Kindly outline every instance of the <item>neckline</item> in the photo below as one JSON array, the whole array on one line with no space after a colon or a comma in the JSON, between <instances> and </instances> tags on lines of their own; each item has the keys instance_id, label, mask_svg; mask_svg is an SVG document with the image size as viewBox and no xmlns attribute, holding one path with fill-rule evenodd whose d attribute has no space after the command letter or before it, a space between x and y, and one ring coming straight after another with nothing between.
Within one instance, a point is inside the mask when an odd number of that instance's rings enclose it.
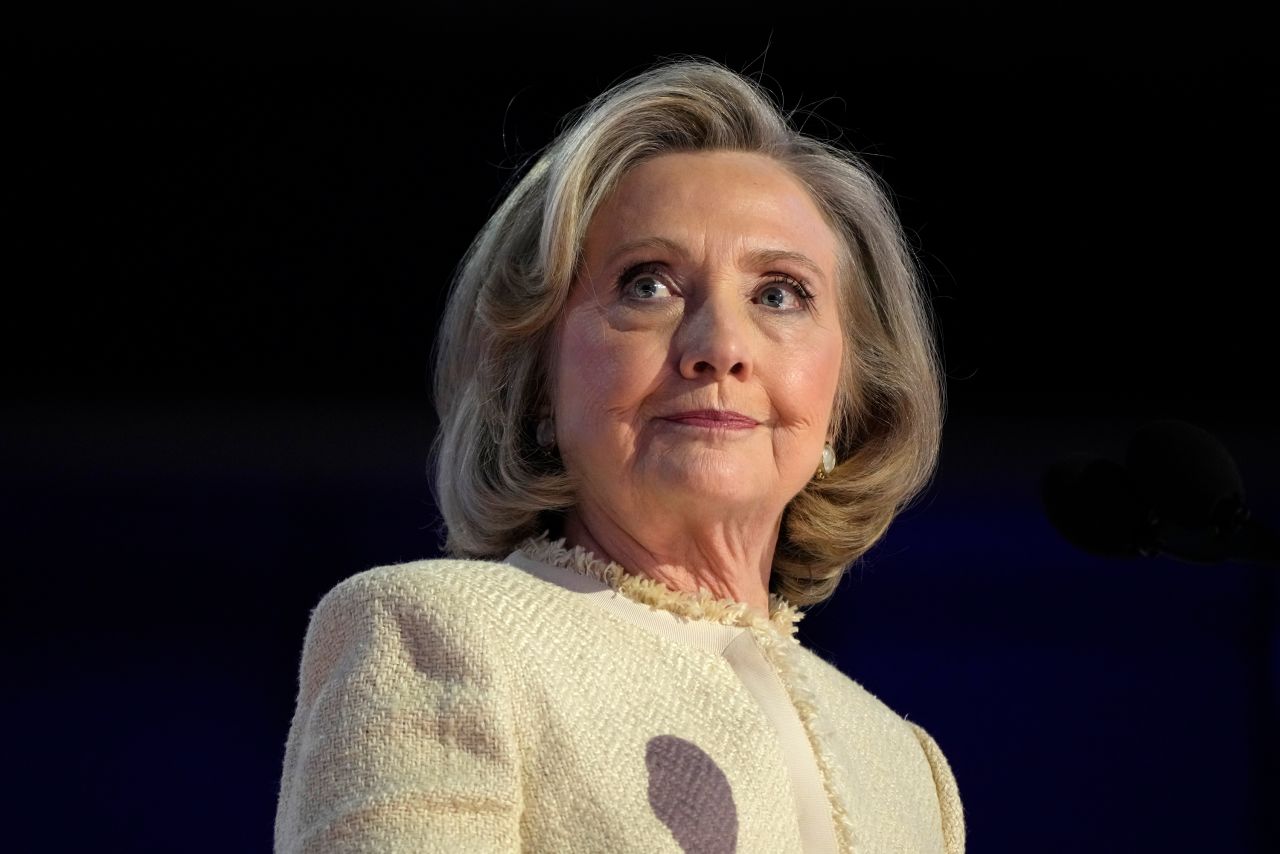
<instances>
[{"instance_id":1,"label":"neckline","mask_svg":"<svg viewBox=\"0 0 1280 854\"><path fill-rule=\"evenodd\" d=\"M695 593L675 590L655 580L628 572L616 562L603 560L581 546L566 548L564 538L553 540L545 533L523 541L518 550L530 559L577 572L600 581L627 598L655 609L667 611L681 618L707 621L725 625L759 629L768 628L794 639L797 623L805 615L779 594L769 593L769 616L765 617L745 603L729 598L717 597L704 587Z\"/></svg>"}]
</instances>

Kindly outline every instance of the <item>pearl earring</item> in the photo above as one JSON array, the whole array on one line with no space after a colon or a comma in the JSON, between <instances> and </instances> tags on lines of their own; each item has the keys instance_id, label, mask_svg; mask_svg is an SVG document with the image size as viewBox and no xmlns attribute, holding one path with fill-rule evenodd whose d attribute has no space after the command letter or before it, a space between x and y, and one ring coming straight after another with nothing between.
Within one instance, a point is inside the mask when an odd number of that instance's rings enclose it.
<instances>
[{"instance_id":1,"label":"pearl earring","mask_svg":"<svg viewBox=\"0 0 1280 854\"><path fill-rule=\"evenodd\" d=\"M553 448L556 442L554 419L550 417L544 417L538 422L536 430L536 439L539 446L545 449Z\"/></svg>"},{"instance_id":2,"label":"pearl earring","mask_svg":"<svg viewBox=\"0 0 1280 854\"><path fill-rule=\"evenodd\" d=\"M815 473L815 479L819 480L823 480L834 470L836 463L835 451L830 443L825 443L822 452L820 465Z\"/></svg>"}]
</instances>

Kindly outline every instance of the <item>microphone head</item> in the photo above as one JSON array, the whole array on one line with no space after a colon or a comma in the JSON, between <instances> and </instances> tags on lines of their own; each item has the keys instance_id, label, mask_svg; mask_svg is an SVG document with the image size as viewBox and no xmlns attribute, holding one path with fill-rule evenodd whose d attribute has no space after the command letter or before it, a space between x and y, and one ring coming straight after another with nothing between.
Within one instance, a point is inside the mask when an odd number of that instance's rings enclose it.
<instances>
[{"instance_id":1,"label":"microphone head","mask_svg":"<svg viewBox=\"0 0 1280 854\"><path fill-rule=\"evenodd\" d=\"M1148 550L1150 507L1135 487L1129 474L1121 464L1103 458L1077 454L1052 465L1045 471L1041 484L1041 495L1046 513L1051 523L1069 542L1090 553L1115 557L1131 557L1143 554Z\"/></svg>"},{"instance_id":2,"label":"microphone head","mask_svg":"<svg viewBox=\"0 0 1280 854\"><path fill-rule=\"evenodd\" d=\"M1162 420L1149 423L1136 432L1129 444L1124 464L1139 492L1161 517L1185 528L1205 528L1220 524L1244 505L1244 491L1235 461L1217 439L1199 427L1178 420Z\"/></svg>"}]
</instances>

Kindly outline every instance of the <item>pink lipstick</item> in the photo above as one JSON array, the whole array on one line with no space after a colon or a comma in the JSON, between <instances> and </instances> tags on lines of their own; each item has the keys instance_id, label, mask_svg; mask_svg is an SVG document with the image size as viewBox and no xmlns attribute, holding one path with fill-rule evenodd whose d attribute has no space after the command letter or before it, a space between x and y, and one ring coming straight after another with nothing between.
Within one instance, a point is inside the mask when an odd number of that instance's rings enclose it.
<instances>
[{"instance_id":1,"label":"pink lipstick","mask_svg":"<svg viewBox=\"0 0 1280 854\"><path fill-rule=\"evenodd\" d=\"M726 410L696 410L664 416L665 420L696 427L708 429L733 430L743 430L758 427L758 422L754 419L737 412Z\"/></svg>"}]
</instances>

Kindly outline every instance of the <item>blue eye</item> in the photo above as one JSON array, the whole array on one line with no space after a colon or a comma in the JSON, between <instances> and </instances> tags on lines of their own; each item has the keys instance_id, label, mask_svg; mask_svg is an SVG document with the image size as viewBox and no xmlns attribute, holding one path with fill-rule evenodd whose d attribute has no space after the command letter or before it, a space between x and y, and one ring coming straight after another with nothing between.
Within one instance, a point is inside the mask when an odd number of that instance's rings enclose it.
<instances>
[{"instance_id":1,"label":"blue eye","mask_svg":"<svg viewBox=\"0 0 1280 854\"><path fill-rule=\"evenodd\" d=\"M757 298L760 303L769 308L784 311L806 308L813 297L799 281L789 280L778 280L765 286L759 293Z\"/></svg>"},{"instance_id":2,"label":"blue eye","mask_svg":"<svg viewBox=\"0 0 1280 854\"><path fill-rule=\"evenodd\" d=\"M628 296L644 300L658 298L671 295L667 285L651 274L642 274L633 279L627 284L626 291Z\"/></svg>"},{"instance_id":3,"label":"blue eye","mask_svg":"<svg viewBox=\"0 0 1280 854\"><path fill-rule=\"evenodd\" d=\"M787 308L793 306L797 301L796 295L782 287L774 285L767 288L761 293L761 302L766 305L773 308Z\"/></svg>"}]
</instances>

